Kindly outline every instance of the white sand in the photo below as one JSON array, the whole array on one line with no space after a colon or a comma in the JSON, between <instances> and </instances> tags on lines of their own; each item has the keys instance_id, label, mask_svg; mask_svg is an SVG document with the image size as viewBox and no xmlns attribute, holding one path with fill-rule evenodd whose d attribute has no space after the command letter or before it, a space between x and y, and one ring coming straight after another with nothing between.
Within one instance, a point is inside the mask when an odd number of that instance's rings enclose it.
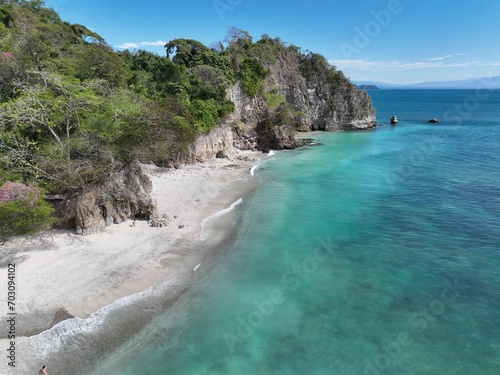
<instances>
[{"instance_id":1,"label":"white sand","mask_svg":"<svg viewBox=\"0 0 500 375\"><path fill-rule=\"evenodd\" d=\"M239 152L239 158L232 160L218 159L195 165L189 165L177 170L147 166L153 185L153 195L157 202L159 214L168 216L168 226L161 228L150 227L146 221L137 220L135 226L131 226L132 220L111 226L99 233L81 237L68 231L51 231L41 236L13 239L0 248L0 273L1 313L5 316L7 312L7 263L16 263L16 291L17 333L34 334L55 324L55 313L63 309L73 316L85 318L97 310L122 297L142 291L160 281L175 277L181 273L193 272L201 258L190 256L183 257L183 247L200 241L201 224L204 218L228 207L244 194L245 186L252 185L252 179L249 170L263 155L259 153ZM0 350L7 348L5 321L0 326Z\"/></svg>"}]
</instances>

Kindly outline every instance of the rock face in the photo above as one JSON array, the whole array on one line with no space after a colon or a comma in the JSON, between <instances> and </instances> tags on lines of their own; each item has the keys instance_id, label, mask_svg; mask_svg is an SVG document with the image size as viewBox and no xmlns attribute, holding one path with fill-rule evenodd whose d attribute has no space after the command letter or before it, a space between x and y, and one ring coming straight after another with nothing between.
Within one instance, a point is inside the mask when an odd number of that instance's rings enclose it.
<instances>
[{"instance_id":1,"label":"rock face","mask_svg":"<svg viewBox=\"0 0 500 375\"><path fill-rule=\"evenodd\" d=\"M297 57L289 56L285 59L277 59L276 63L267 67L270 71L269 83L276 86L281 94L285 96L286 100L297 114L294 125L296 129L305 131L314 130L332 131L369 129L376 126L375 112L369 95L364 91L359 91L353 84L347 85L343 81L337 85L331 83L329 79L320 71L304 74L300 68L300 62Z\"/></svg>"},{"instance_id":2,"label":"rock face","mask_svg":"<svg viewBox=\"0 0 500 375\"><path fill-rule=\"evenodd\" d=\"M259 123L256 129L259 135L258 140L258 149L264 152L268 152L272 150L292 149L305 145L304 141L296 138L289 128L280 126L278 127L270 127L265 123Z\"/></svg>"},{"instance_id":3,"label":"rock face","mask_svg":"<svg viewBox=\"0 0 500 375\"><path fill-rule=\"evenodd\" d=\"M291 149L299 147L304 144L302 140L299 140L294 137L294 128L287 126L269 126L269 107L265 100L259 95L252 97L245 93L241 82L228 89L228 98L234 103L236 108L235 112L226 118L224 123L233 129L233 143L234 147L244 150L259 150L265 152L272 150Z\"/></svg>"},{"instance_id":4,"label":"rock face","mask_svg":"<svg viewBox=\"0 0 500 375\"><path fill-rule=\"evenodd\" d=\"M209 132L199 136L184 155L180 155L177 161L179 164L188 163L193 163L206 161L215 158L231 158L236 154L233 145L234 140L233 137L233 133L230 126L227 122L223 122L216 127L216 128Z\"/></svg>"},{"instance_id":5,"label":"rock face","mask_svg":"<svg viewBox=\"0 0 500 375\"><path fill-rule=\"evenodd\" d=\"M151 216L156 209L156 204L152 199L150 195L152 188L151 181L139 163L135 162L121 172L113 174L105 185L93 188L90 190L69 195L65 199L55 203L56 212L59 219L57 226L61 228L75 228L78 234L90 234L98 231L109 225L122 222L142 211Z\"/></svg>"}]
</instances>

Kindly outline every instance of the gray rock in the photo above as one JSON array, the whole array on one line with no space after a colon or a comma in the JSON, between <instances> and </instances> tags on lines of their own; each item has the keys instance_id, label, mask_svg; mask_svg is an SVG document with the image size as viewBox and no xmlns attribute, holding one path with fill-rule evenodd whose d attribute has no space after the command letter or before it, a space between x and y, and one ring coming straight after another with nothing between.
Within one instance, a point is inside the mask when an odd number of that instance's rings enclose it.
<instances>
[{"instance_id":1,"label":"gray rock","mask_svg":"<svg viewBox=\"0 0 500 375\"><path fill-rule=\"evenodd\" d=\"M65 199L54 203L59 220L56 226L60 228L76 229L76 233L85 235L97 232L110 225L123 222L141 212L150 217L156 210L156 203L150 195L152 188L151 180L144 172L140 163L133 163L120 172L112 174L105 185L89 188L85 191L78 191L66 195Z\"/></svg>"}]
</instances>

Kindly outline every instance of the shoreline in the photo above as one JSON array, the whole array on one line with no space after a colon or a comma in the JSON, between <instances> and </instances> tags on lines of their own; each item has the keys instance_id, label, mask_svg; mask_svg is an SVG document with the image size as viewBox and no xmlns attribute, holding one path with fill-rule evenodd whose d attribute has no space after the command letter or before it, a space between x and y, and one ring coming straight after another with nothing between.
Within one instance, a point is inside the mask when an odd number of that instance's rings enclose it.
<instances>
[{"instance_id":1,"label":"shoreline","mask_svg":"<svg viewBox=\"0 0 500 375\"><path fill-rule=\"evenodd\" d=\"M230 233L220 233L218 228L212 229L211 239L205 234L202 242L205 219L216 219L230 211L257 186L249 170L265 158L264 153L239 150L235 159L217 159L173 169L145 166L153 184L152 197L156 199L160 217L165 214L168 218L167 226L162 228L149 227L146 221L137 220L135 226L131 226L132 220L110 226L98 233L82 236L63 230L52 230L40 236L27 236L16 238L2 246L2 267L0 271L0 287L6 288L7 263L16 263L17 290L16 303L17 320L16 335L17 344L46 331L70 318L88 319L115 302L139 294L144 294L158 285L173 283L173 290L169 292L173 300L186 289L195 271L211 253L210 248L224 240ZM4 321L1 326L0 349L8 349L7 330Z\"/></svg>"}]
</instances>

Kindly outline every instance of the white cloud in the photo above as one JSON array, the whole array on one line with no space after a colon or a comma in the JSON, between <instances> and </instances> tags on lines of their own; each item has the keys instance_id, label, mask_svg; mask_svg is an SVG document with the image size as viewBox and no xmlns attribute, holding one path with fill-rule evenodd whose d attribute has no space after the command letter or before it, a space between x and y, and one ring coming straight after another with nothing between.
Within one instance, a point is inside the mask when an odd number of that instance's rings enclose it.
<instances>
[{"instance_id":1,"label":"white cloud","mask_svg":"<svg viewBox=\"0 0 500 375\"><path fill-rule=\"evenodd\" d=\"M434 58L430 58L422 60L423 61L439 61L444 60L448 57L436 57Z\"/></svg>"},{"instance_id":2,"label":"white cloud","mask_svg":"<svg viewBox=\"0 0 500 375\"><path fill-rule=\"evenodd\" d=\"M444 61L447 57L442 57L410 62L411 61L374 61L366 59L354 59L350 60L346 59L334 60L329 60L330 64L334 65L341 70L378 72L389 71L404 71L420 69L443 68L476 67L500 67L500 61L471 61L455 63Z\"/></svg>"},{"instance_id":3,"label":"white cloud","mask_svg":"<svg viewBox=\"0 0 500 375\"><path fill-rule=\"evenodd\" d=\"M133 43L135 42L126 42L120 45L115 46L118 48L129 49L135 49L148 46L163 46L169 42L158 40L157 41L151 42L146 42L148 41Z\"/></svg>"},{"instance_id":4,"label":"white cloud","mask_svg":"<svg viewBox=\"0 0 500 375\"><path fill-rule=\"evenodd\" d=\"M450 54L443 56L431 58L420 60L423 61L440 61L444 60L458 56L463 56L468 54L465 53L457 53L453 54Z\"/></svg>"}]
</instances>

